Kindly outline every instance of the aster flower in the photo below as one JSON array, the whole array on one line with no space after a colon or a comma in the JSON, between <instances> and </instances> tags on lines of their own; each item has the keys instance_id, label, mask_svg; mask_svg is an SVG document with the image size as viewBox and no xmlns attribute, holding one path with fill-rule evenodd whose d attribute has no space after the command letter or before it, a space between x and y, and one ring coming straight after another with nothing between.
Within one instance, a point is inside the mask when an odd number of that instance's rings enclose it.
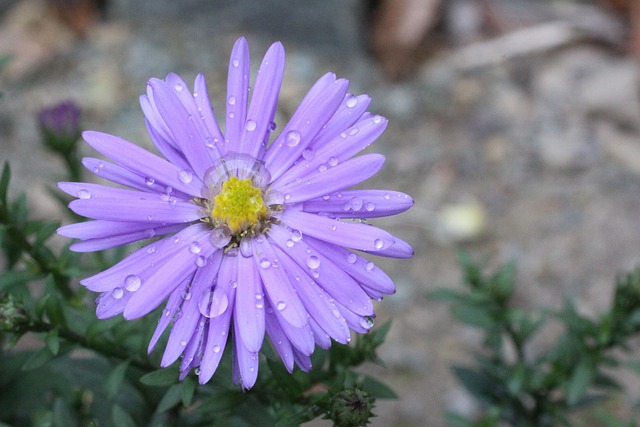
<instances>
[{"instance_id":1,"label":"aster flower","mask_svg":"<svg viewBox=\"0 0 640 427\"><path fill-rule=\"evenodd\" d=\"M367 333L375 313L372 302L396 291L393 282L386 274L356 251L390 257L411 257L411 246L385 231L367 224L366 219L397 214L414 204L410 196L391 190L344 190L373 176L382 166L385 158L377 153L354 156L381 135L388 121L366 111L371 98L348 94L348 81L329 73L318 80L278 136L268 143L276 126L273 120L284 67L284 50L280 42L272 45L263 59L249 100L249 54L246 39L240 38L233 47L229 67L224 134L220 130L209 101L204 77L198 74L192 94L183 79L172 73L163 80L151 79L140 100L149 133L162 158L116 136L90 131L82 135L89 145L115 163L88 157L82 161L92 173L129 189L86 183L59 182L60 189L77 198L68 205L74 212L94 220L60 227L60 235L81 239L70 248L80 252L101 250L150 238L158 237L114 266L79 283L101 294L97 300L97 316L104 319L122 313L127 320L142 317L167 301L149 346L151 352L168 325L172 325L161 364L166 367L181 357L181 380L195 367L201 384L211 380L229 339L233 348L233 380L248 389L256 382L260 350L266 333L287 369L310 369L314 346L328 348L333 340L347 344L351 331Z\"/></svg>"}]
</instances>

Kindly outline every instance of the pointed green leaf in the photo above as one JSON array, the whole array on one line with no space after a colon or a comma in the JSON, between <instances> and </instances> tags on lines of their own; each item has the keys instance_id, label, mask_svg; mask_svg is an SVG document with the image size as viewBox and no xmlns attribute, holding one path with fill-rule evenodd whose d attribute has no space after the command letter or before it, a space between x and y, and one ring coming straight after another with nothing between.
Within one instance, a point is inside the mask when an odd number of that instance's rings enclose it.
<instances>
[{"instance_id":1,"label":"pointed green leaf","mask_svg":"<svg viewBox=\"0 0 640 427\"><path fill-rule=\"evenodd\" d=\"M181 384L175 384L169 387L169 388L158 404L156 411L159 413L165 412L175 406L181 401L182 395L182 388Z\"/></svg>"},{"instance_id":2,"label":"pointed green leaf","mask_svg":"<svg viewBox=\"0 0 640 427\"><path fill-rule=\"evenodd\" d=\"M146 385L153 386L166 386L174 384L178 381L179 374L179 370L177 366L172 366L167 368L163 368L146 374L140 378L140 382Z\"/></svg>"},{"instance_id":3,"label":"pointed green leaf","mask_svg":"<svg viewBox=\"0 0 640 427\"><path fill-rule=\"evenodd\" d=\"M48 332L45 342L47 347L53 356L55 356L58 354L60 346L60 342L57 329L53 329Z\"/></svg>"},{"instance_id":4,"label":"pointed green leaf","mask_svg":"<svg viewBox=\"0 0 640 427\"><path fill-rule=\"evenodd\" d=\"M105 383L105 387L107 395L111 400L116 397L120 391L130 362L131 361L127 360L118 364L111 372L107 378Z\"/></svg>"},{"instance_id":5,"label":"pointed green leaf","mask_svg":"<svg viewBox=\"0 0 640 427\"><path fill-rule=\"evenodd\" d=\"M54 358L54 356L51 352L48 347L45 346L31 355L22 366L22 371L27 371L34 370L42 366Z\"/></svg>"},{"instance_id":6,"label":"pointed green leaf","mask_svg":"<svg viewBox=\"0 0 640 427\"><path fill-rule=\"evenodd\" d=\"M594 364L588 358L584 358L579 361L566 387L566 398L568 406L574 406L586 395L588 388L595 376L596 372Z\"/></svg>"},{"instance_id":7,"label":"pointed green leaf","mask_svg":"<svg viewBox=\"0 0 640 427\"><path fill-rule=\"evenodd\" d=\"M191 403L196 389L197 385L196 381L191 377L187 377L181 384L182 386L181 395L182 405L187 408Z\"/></svg>"},{"instance_id":8,"label":"pointed green leaf","mask_svg":"<svg viewBox=\"0 0 640 427\"><path fill-rule=\"evenodd\" d=\"M7 193L10 179L11 172L9 162L4 162L2 172L0 179L0 203L6 207L7 201Z\"/></svg>"},{"instance_id":9,"label":"pointed green leaf","mask_svg":"<svg viewBox=\"0 0 640 427\"><path fill-rule=\"evenodd\" d=\"M122 427L137 427L136 423L130 415L118 404L113 404L111 412L111 420L113 426Z\"/></svg>"},{"instance_id":10,"label":"pointed green leaf","mask_svg":"<svg viewBox=\"0 0 640 427\"><path fill-rule=\"evenodd\" d=\"M370 376L365 376L364 380L363 380L359 386L362 390L370 394L373 398L390 399L397 399L398 396L390 387L376 379Z\"/></svg>"}]
</instances>

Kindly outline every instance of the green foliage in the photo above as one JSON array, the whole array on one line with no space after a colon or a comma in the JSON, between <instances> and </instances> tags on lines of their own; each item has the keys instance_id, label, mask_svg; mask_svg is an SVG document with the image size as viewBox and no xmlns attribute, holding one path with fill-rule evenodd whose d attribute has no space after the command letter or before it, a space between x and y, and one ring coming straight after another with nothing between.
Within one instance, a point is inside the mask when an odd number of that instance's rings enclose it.
<instances>
[{"instance_id":1,"label":"green foliage","mask_svg":"<svg viewBox=\"0 0 640 427\"><path fill-rule=\"evenodd\" d=\"M482 410L474 419L468 419L458 414L447 414L448 423L453 426L495 426L505 424L516 426L570 426L572 412L603 401L608 393L621 388L608 374L612 369L623 366L620 356L628 347L629 339L640 331L640 269L617 279L612 308L594 320L582 315L571 301L567 299L561 311L527 311L514 305L512 301L516 282L515 266L512 262L490 274L483 271L481 265L470 260L468 256L462 254L460 258L466 288L461 290L441 289L430 294L432 298L450 302L452 316L464 324L480 329L484 334L483 351L475 355L475 366L453 366L453 373L470 394L477 400ZM562 323L564 329L554 344L545 349L536 348L534 353L527 352L531 340L544 324L551 320ZM630 426L601 410L601 419L605 426ZM640 362L632 361L624 365L640 374Z\"/></svg>"}]
</instances>

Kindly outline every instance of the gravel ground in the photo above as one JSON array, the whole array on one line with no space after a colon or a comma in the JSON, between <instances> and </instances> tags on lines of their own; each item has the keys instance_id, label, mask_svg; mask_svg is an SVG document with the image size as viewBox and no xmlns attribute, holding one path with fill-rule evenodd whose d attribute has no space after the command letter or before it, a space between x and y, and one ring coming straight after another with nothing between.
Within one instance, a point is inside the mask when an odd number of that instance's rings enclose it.
<instances>
[{"instance_id":1,"label":"gravel ground","mask_svg":"<svg viewBox=\"0 0 640 427\"><path fill-rule=\"evenodd\" d=\"M39 57L5 72L1 88L5 94L0 105L1 161L10 160L17 181L28 192L33 214L42 217L60 216L46 190L62 166L39 148L35 113L45 105L71 97L86 110L84 126L150 145L137 101L149 77L178 72L189 82L199 71L206 75L216 108L223 100L229 51L238 35L245 35L250 43L254 67L270 43L281 39L287 52L286 78L281 93L279 124L284 121L316 79L329 70L351 80L353 93L369 93L373 98L370 110L391 119L388 129L371 150L387 155L386 166L368 185L404 191L414 196L416 207L400 216L375 222L410 242L417 251L414 259L379 263L397 281L398 293L378 304L378 322L393 319L393 327L381 352L386 368L370 366L366 369L389 382L401 396L398 401L379 402L375 426L442 426L444 410L474 411L473 404L449 373L450 364L467 362L480 341L476 332L452 322L446 306L429 300L426 293L438 287L457 286L461 278L455 255L460 246L496 265L515 258L520 279L516 303L527 308L560 307L563 298L571 298L584 313L597 313L608 305L615 274L637 266L640 255L640 196L640 108L636 62L600 44L575 43L474 67L460 62L460 50L445 51L419 66L414 76L399 84L386 81L365 49L362 5L356 1L206 1L202 0L141 2L113 0L107 12L107 19L92 27L80 43L58 26L39 35L45 40L55 34ZM0 2L3 17L0 35L17 25L15 16L32 16L38 9L39 0L23 0L20 8ZM0 43L0 51L25 41L15 34ZM621 397L623 407L636 401L638 392Z\"/></svg>"}]
</instances>

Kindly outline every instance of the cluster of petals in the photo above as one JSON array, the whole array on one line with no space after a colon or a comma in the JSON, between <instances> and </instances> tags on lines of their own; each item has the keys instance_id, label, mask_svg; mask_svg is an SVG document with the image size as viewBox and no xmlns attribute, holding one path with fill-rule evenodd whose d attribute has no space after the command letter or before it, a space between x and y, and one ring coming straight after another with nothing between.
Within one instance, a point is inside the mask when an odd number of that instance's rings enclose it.
<instances>
[{"instance_id":1,"label":"cluster of petals","mask_svg":"<svg viewBox=\"0 0 640 427\"><path fill-rule=\"evenodd\" d=\"M204 76L196 76L193 92L177 74L148 81L147 93L140 97L148 132L161 157L116 136L87 130L82 136L88 144L110 160L83 158L84 165L99 177L120 185L116 187L89 183L59 182L60 189L77 198L68 205L75 212L92 220L60 227L58 234L79 240L70 249L81 252L96 251L149 239L143 246L109 269L80 281L83 286L98 293L97 316L105 319L122 313L126 319L137 319L165 303L149 347L151 352L171 324L161 364L166 367L180 359L181 379L194 368L201 384L211 380L228 343L233 352L233 380L248 389L254 385L258 373L259 353L266 335L289 372L296 366L308 371L314 347L328 348L332 342L349 343L351 331L367 333L374 317L373 301L395 292L394 282L362 253L399 258L411 257L413 251L406 242L366 222L370 218L393 215L408 209L414 203L408 195L392 190L346 190L372 176L384 165L382 154L355 155L372 143L385 129L387 120L366 111L371 98L348 94L348 81L329 73L320 78L304 98L290 120L276 136L274 118L284 67L284 48L275 42L265 54L249 98L249 49L243 37L233 46L229 67L224 134L211 108ZM233 176L250 180L262 193L269 212L260 228L236 236L212 223L208 209L220 183Z\"/></svg>"}]
</instances>

